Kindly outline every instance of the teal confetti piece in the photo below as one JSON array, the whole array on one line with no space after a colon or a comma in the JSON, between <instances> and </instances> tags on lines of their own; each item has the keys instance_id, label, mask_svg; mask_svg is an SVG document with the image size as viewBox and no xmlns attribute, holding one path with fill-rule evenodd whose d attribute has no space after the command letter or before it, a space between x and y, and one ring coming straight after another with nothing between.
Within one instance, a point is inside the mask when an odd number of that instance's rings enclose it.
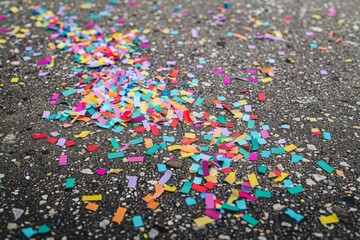
<instances>
[{"instance_id":1,"label":"teal confetti piece","mask_svg":"<svg viewBox=\"0 0 360 240\"><path fill-rule=\"evenodd\" d=\"M166 165L164 164L157 164L157 168L158 172L165 172L167 169Z\"/></svg>"},{"instance_id":2,"label":"teal confetti piece","mask_svg":"<svg viewBox=\"0 0 360 240\"><path fill-rule=\"evenodd\" d=\"M271 153L274 154L285 154L286 152L284 148L271 148Z\"/></svg>"},{"instance_id":3,"label":"teal confetti piece","mask_svg":"<svg viewBox=\"0 0 360 240\"><path fill-rule=\"evenodd\" d=\"M184 183L181 190L180 189L180 193L187 194L190 192L192 186L192 182L186 181L188 182L184 182Z\"/></svg>"},{"instance_id":4,"label":"teal confetti piece","mask_svg":"<svg viewBox=\"0 0 360 240\"><path fill-rule=\"evenodd\" d=\"M111 152L113 153L108 153L108 159L123 158L124 156L124 152Z\"/></svg>"},{"instance_id":5,"label":"teal confetti piece","mask_svg":"<svg viewBox=\"0 0 360 240\"><path fill-rule=\"evenodd\" d=\"M335 169L332 167L327 163L323 160L321 160L317 162L317 165L322 168L322 169L328 173L330 173L334 171Z\"/></svg>"},{"instance_id":6,"label":"teal confetti piece","mask_svg":"<svg viewBox=\"0 0 360 240\"><path fill-rule=\"evenodd\" d=\"M292 155L291 160L292 163L296 163L302 160L303 160L303 156L301 155Z\"/></svg>"},{"instance_id":7,"label":"teal confetti piece","mask_svg":"<svg viewBox=\"0 0 360 240\"><path fill-rule=\"evenodd\" d=\"M297 213L293 210L291 209L287 209L284 213L288 215L290 217L294 219L298 222L302 221L304 219L304 215L303 217L302 215Z\"/></svg>"},{"instance_id":8,"label":"teal confetti piece","mask_svg":"<svg viewBox=\"0 0 360 240\"><path fill-rule=\"evenodd\" d=\"M255 192L255 196L261 198L271 198L271 192L267 191L260 190L256 189Z\"/></svg>"},{"instance_id":9,"label":"teal confetti piece","mask_svg":"<svg viewBox=\"0 0 360 240\"><path fill-rule=\"evenodd\" d=\"M245 199L240 199L242 200L238 200L235 202L237 206L239 209L240 210L246 210L247 208L246 202Z\"/></svg>"},{"instance_id":10,"label":"teal confetti piece","mask_svg":"<svg viewBox=\"0 0 360 240\"><path fill-rule=\"evenodd\" d=\"M157 151L160 149L161 145L157 144L154 144L154 145L144 153L147 155L152 155Z\"/></svg>"},{"instance_id":11,"label":"teal confetti piece","mask_svg":"<svg viewBox=\"0 0 360 240\"><path fill-rule=\"evenodd\" d=\"M76 92L74 88L69 88L71 89L66 90L61 93L64 97L67 97L75 93Z\"/></svg>"},{"instance_id":12,"label":"teal confetti piece","mask_svg":"<svg viewBox=\"0 0 360 240\"><path fill-rule=\"evenodd\" d=\"M166 142L175 142L175 138L173 137L167 136L163 136L163 141Z\"/></svg>"},{"instance_id":13,"label":"teal confetti piece","mask_svg":"<svg viewBox=\"0 0 360 240\"><path fill-rule=\"evenodd\" d=\"M222 205L222 209L232 211L238 211L240 210L237 206L228 204L227 203L223 203Z\"/></svg>"},{"instance_id":14,"label":"teal confetti piece","mask_svg":"<svg viewBox=\"0 0 360 240\"><path fill-rule=\"evenodd\" d=\"M143 138L141 137L142 138L138 138L136 139L130 140L131 145L134 145L139 144L144 142Z\"/></svg>"},{"instance_id":15,"label":"teal confetti piece","mask_svg":"<svg viewBox=\"0 0 360 240\"><path fill-rule=\"evenodd\" d=\"M242 216L243 221L244 220L248 223L253 226L256 226L257 225L259 221L248 214L246 214Z\"/></svg>"},{"instance_id":16,"label":"teal confetti piece","mask_svg":"<svg viewBox=\"0 0 360 240\"><path fill-rule=\"evenodd\" d=\"M260 165L258 168L258 172L264 174L266 173L267 169L267 167L263 165Z\"/></svg>"},{"instance_id":17,"label":"teal confetti piece","mask_svg":"<svg viewBox=\"0 0 360 240\"><path fill-rule=\"evenodd\" d=\"M292 195L303 192L304 190L302 186L294 186L296 187L292 187L287 189L290 194Z\"/></svg>"},{"instance_id":18,"label":"teal confetti piece","mask_svg":"<svg viewBox=\"0 0 360 240\"><path fill-rule=\"evenodd\" d=\"M75 184L75 178L67 178L66 180L65 189L70 189L74 188Z\"/></svg>"},{"instance_id":19,"label":"teal confetti piece","mask_svg":"<svg viewBox=\"0 0 360 240\"><path fill-rule=\"evenodd\" d=\"M217 118L218 122L220 122L222 124L228 124L228 123L225 118L224 116L221 116Z\"/></svg>"},{"instance_id":20,"label":"teal confetti piece","mask_svg":"<svg viewBox=\"0 0 360 240\"><path fill-rule=\"evenodd\" d=\"M254 129L255 125L255 120L249 120L248 123L247 128L252 129Z\"/></svg>"},{"instance_id":21,"label":"teal confetti piece","mask_svg":"<svg viewBox=\"0 0 360 240\"><path fill-rule=\"evenodd\" d=\"M120 148L120 147L116 139L115 138L111 138L110 141L113 148L114 149L116 150Z\"/></svg>"},{"instance_id":22,"label":"teal confetti piece","mask_svg":"<svg viewBox=\"0 0 360 240\"><path fill-rule=\"evenodd\" d=\"M21 230L23 234L24 234L26 238L30 238L36 234L37 234L37 231L36 231L31 227L27 228L24 228Z\"/></svg>"},{"instance_id":23,"label":"teal confetti piece","mask_svg":"<svg viewBox=\"0 0 360 240\"><path fill-rule=\"evenodd\" d=\"M133 216L132 219L133 224L135 228L138 228L143 226L143 224L144 226L143 221L140 215L135 215L137 216Z\"/></svg>"},{"instance_id":24,"label":"teal confetti piece","mask_svg":"<svg viewBox=\"0 0 360 240\"><path fill-rule=\"evenodd\" d=\"M50 227L49 227L45 224L44 224L38 228L37 233L40 234L45 234L51 231Z\"/></svg>"},{"instance_id":25,"label":"teal confetti piece","mask_svg":"<svg viewBox=\"0 0 360 240\"><path fill-rule=\"evenodd\" d=\"M197 106L201 106L205 99L203 98L199 98L195 101L194 105Z\"/></svg>"},{"instance_id":26,"label":"teal confetti piece","mask_svg":"<svg viewBox=\"0 0 360 240\"><path fill-rule=\"evenodd\" d=\"M196 202L197 204L196 199L192 198L186 198L185 201L188 206L191 206L196 204Z\"/></svg>"}]
</instances>

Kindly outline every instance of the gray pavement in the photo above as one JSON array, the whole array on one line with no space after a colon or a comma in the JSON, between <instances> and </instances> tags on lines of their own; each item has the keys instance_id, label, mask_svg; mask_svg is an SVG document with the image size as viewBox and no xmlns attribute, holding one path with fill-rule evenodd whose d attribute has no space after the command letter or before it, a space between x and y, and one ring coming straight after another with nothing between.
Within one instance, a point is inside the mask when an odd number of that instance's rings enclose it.
<instances>
[{"instance_id":1,"label":"gray pavement","mask_svg":"<svg viewBox=\"0 0 360 240\"><path fill-rule=\"evenodd\" d=\"M0 29L12 30L16 25L30 30L31 36L23 38L12 37L8 34L0 35L6 42L0 45L0 226L0 239L25 239L22 229L30 227L36 229L45 223L52 230L44 235L36 234L34 239L189 239L360 239L359 193L360 171L358 162L360 125L359 119L360 97L359 44L360 10L358 1L285 1L228 1L231 6L225 15L227 21L220 26L213 17L224 7L224 1L137 1L138 6L130 6L126 0L111 5L109 1L94 1L91 10L80 8L85 1L24 1L0 1L0 14L7 18L0 21ZM162 135L173 136L179 144L185 132L194 132L199 136L212 130L181 124L175 129L162 127L160 136L154 137L148 132L133 135L134 124L130 124L121 134L77 121L69 128L63 128L64 122L41 120L43 112L64 110L79 103L81 96L77 94L65 98L61 97L56 105L49 105L49 100L54 92L64 91L78 82L78 77L68 77L73 67L84 67L74 62L72 56L65 52L49 50L48 43L51 32L34 26L30 5L41 5L56 14L60 5L67 5L79 25L84 27L91 22L98 24L107 32L120 19L125 20L118 32L125 32L134 28L152 29L147 35L150 47L145 53L152 65L149 70L150 78L157 75L156 68L166 67L166 61L175 61L179 70L193 73L199 81L198 86L192 86L198 98L206 98L202 106L190 108L195 111L206 111L217 116L225 115L226 119L235 123L232 132L249 133L246 123L235 118L224 109L218 109L210 102L220 96L227 98L223 102L229 105L242 99L252 105L253 113L258 115L257 127L260 121L269 125L271 129L267 147L283 146L278 142L285 138L285 145L293 143L298 147L296 153L304 156L303 160L295 164L287 157L272 156L267 159L261 158L256 162L245 160L235 162L230 166L236 173L237 181L247 181L248 174L256 173L260 183L259 189L271 191L271 198L261 198L247 202L248 210L238 212L224 211L219 220L202 227L194 225L194 219L204 216L205 203L194 189L187 195L179 193L184 180L193 181L195 174L188 172L193 160L165 150L146 157L143 163L134 164L118 160L107 160L107 153L112 151L108 138L116 138L121 146L138 137L154 138L154 142L161 142ZM154 211L147 208L142 198L147 194L154 192L153 184L164 174L157 171L156 164L174 156L182 163L180 167L168 168L174 174L167 184L178 188L174 193L166 192L158 199L160 206ZM289 194L281 184L274 184L268 177L257 172L259 165L265 165L270 169L289 173L289 177L295 185L301 185L305 191L294 195ZM275 68L275 75L270 83L240 81L234 77L249 77L245 70L255 68L254 62ZM45 139L34 141L31 134L58 132L60 137L74 140L77 145L67 148L49 144ZM226 175L221 172L218 183L212 192L226 202L232 189L241 187L224 182ZM82 195L103 194L103 199L97 212L86 211ZM285 41L255 38L256 33L267 33L280 30ZM125 218L120 225L110 222L118 206L127 207ZM101 175L81 173L86 168L95 172L100 168L121 169L121 173ZM341 172L329 174L315 164L322 159ZM324 225L319 221L319 216L328 216L335 213L339 223ZM37 61L43 60L46 56L56 56L54 67L37 66ZM213 75L213 69L225 69L232 82L227 85L223 84L223 75ZM105 9L107 5L114 9L107 15L94 20L89 18L89 12L97 14ZM127 150L129 155L142 156L146 150L142 144ZM289 208L305 217L298 223L283 212ZM42 54L27 61L23 59L29 46ZM183 89L189 78L181 77L176 85L168 84L168 89ZM70 156L67 167L59 167L57 161L62 152ZM254 228L240 217L246 213L260 221ZM145 224L142 228L134 228L131 218L139 214ZM76 178L75 189L64 190L66 178ZM138 176L137 188L128 189L128 176ZM86 139L76 139L74 135L86 130L92 132ZM230 32L248 36L248 41L226 36ZM98 144L101 148L90 153L83 149L92 144ZM186 197L194 197L198 203L193 206L186 206ZM337 7L336 16L325 16L330 7ZM258 92L266 92L266 102L257 101ZM322 132L331 132L331 141L324 140ZM24 210L17 220L14 215L14 208ZM199 38L192 38L191 31L194 27L198 30ZM163 29L178 30L178 34L164 34ZM322 135L314 136L311 128L318 128ZM207 60L202 69L197 67L200 59ZM9 9L14 6L20 9L18 13L10 13ZM311 49L311 43L329 50ZM9 82L14 77L20 78L18 83ZM210 153L214 153L216 145L210 145ZM46 76L39 76L39 72L50 71ZM290 125L290 129L279 128L285 124ZM306 32L313 32L315 36L307 36ZM318 122L311 122L309 118L316 118ZM270 64L268 59L274 59L275 63ZM209 145L207 140L199 143ZM321 74L321 70L326 70L327 74ZM292 16L285 22L286 15ZM336 34L329 36L331 30Z\"/></svg>"}]
</instances>

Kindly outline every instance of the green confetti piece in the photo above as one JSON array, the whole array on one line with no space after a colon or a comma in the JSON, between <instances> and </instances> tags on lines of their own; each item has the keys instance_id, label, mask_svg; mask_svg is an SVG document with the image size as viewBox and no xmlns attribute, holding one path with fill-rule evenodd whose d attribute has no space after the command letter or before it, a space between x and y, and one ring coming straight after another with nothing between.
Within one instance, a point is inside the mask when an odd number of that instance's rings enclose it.
<instances>
[{"instance_id":1,"label":"green confetti piece","mask_svg":"<svg viewBox=\"0 0 360 240\"><path fill-rule=\"evenodd\" d=\"M242 216L242 219L248 223L253 226L256 226L257 225L259 221L248 214L246 214Z\"/></svg>"},{"instance_id":2,"label":"green confetti piece","mask_svg":"<svg viewBox=\"0 0 360 240\"><path fill-rule=\"evenodd\" d=\"M292 187L287 189L289 192L289 193L293 195L299 193L303 192L304 190L302 186L294 186L296 187Z\"/></svg>"},{"instance_id":3,"label":"green confetti piece","mask_svg":"<svg viewBox=\"0 0 360 240\"><path fill-rule=\"evenodd\" d=\"M108 153L108 159L123 158L124 156L124 152L111 152L113 153Z\"/></svg>"},{"instance_id":4,"label":"green confetti piece","mask_svg":"<svg viewBox=\"0 0 360 240\"><path fill-rule=\"evenodd\" d=\"M228 123L225 118L224 116L221 116L217 118L218 122L220 122L222 124L228 124Z\"/></svg>"},{"instance_id":5,"label":"green confetti piece","mask_svg":"<svg viewBox=\"0 0 360 240\"><path fill-rule=\"evenodd\" d=\"M66 180L65 189L70 189L74 188L75 184L75 178L67 178Z\"/></svg>"},{"instance_id":6,"label":"green confetti piece","mask_svg":"<svg viewBox=\"0 0 360 240\"><path fill-rule=\"evenodd\" d=\"M228 204L227 203L223 203L222 205L222 209L232 211L238 211L240 210L237 206Z\"/></svg>"},{"instance_id":7,"label":"green confetti piece","mask_svg":"<svg viewBox=\"0 0 360 240\"><path fill-rule=\"evenodd\" d=\"M75 93L76 92L74 88L70 88L70 89L63 91L62 94L64 97L67 97Z\"/></svg>"},{"instance_id":8,"label":"green confetti piece","mask_svg":"<svg viewBox=\"0 0 360 240\"><path fill-rule=\"evenodd\" d=\"M192 186L192 182L186 181L188 182L184 182L184 183L181 190L180 189L180 193L187 194L189 194L190 191Z\"/></svg>"},{"instance_id":9,"label":"green confetti piece","mask_svg":"<svg viewBox=\"0 0 360 240\"><path fill-rule=\"evenodd\" d=\"M321 160L317 162L317 165L322 168L322 169L328 173L330 173L334 171L335 169L332 167L327 163L323 160Z\"/></svg>"},{"instance_id":10,"label":"green confetti piece","mask_svg":"<svg viewBox=\"0 0 360 240\"><path fill-rule=\"evenodd\" d=\"M267 198L271 198L271 192L267 191L259 190L255 190L255 195L256 197Z\"/></svg>"}]
</instances>

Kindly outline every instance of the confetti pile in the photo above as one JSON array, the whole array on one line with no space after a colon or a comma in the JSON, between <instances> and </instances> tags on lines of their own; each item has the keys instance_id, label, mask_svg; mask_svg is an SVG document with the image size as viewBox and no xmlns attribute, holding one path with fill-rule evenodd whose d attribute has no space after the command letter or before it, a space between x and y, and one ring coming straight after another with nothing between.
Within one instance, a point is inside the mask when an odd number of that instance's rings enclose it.
<instances>
[{"instance_id":1,"label":"confetti pile","mask_svg":"<svg viewBox=\"0 0 360 240\"><path fill-rule=\"evenodd\" d=\"M90 2L78 4L82 10L94 10L88 15L91 22L82 27L66 6L61 6L56 14L39 5L30 7L34 25L45 30L50 35L47 40L50 56L43 57L35 65L45 67L48 72L39 72L39 77L46 77L57 63L57 54L68 54L73 60L69 78L78 81L71 86L66 83L62 84L62 91L53 92L48 104L57 111L44 110L41 117L43 121L60 122L62 127L71 132L74 125L81 125L85 129L80 132L72 132L73 138L65 137L57 132L40 132L31 134L32 140L57 146L64 150L57 159L57 165L63 169L71 168L74 155L72 149L79 146L87 153L105 151L105 161L120 160L124 164L140 164L151 161L158 174L155 179L149 179L132 172L124 172L119 168L88 168L85 162L81 174L95 174L102 178L112 174L126 174L128 181L125 185L136 192L139 181L149 181L152 186L147 192L140 192L143 202L138 203L139 207L146 206L148 211L166 210L168 206L162 200L164 195L176 195L188 206L182 211L192 211L193 206L202 205L192 223L195 228L220 223L224 215L231 214L253 228L264 223L264 218L252 210L251 204L255 201L272 201L274 193L297 198L303 203L302 194L306 194L308 182L303 180L290 169L284 167L284 163L289 163L293 166L309 163L332 178L346 178L342 169L331 165L326 158L309 161L303 151L305 146L286 137L292 130L292 126L286 122L278 126L271 126L260 118L272 96L264 90L258 91L241 90L241 94L237 101L229 103L227 95L209 99L196 90L200 84L213 89L203 77L197 76L176 60L169 60L161 66L153 66L152 59L146 57L152 45L151 34L153 29L141 26L125 33L121 27L127 20L117 20L108 32L107 27L98 25L95 20L111 15L115 10L117 1L110 1L111 5L98 13L96 6ZM274 57L248 67L239 72L230 72L226 67L214 66L207 77L221 79L219 84L230 85L237 83L260 84L265 85L277 80L278 68ZM233 33L229 31L223 37L230 41L237 41L248 44L248 49L255 51L258 46L271 41L275 44L290 42L279 30L266 30L272 23L252 18L248 21L252 25ZM63 191L79 190L84 210L97 213L106 201L106 192L94 193L77 188L76 177L66 177ZM112 207L112 222L121 225L125 219L131 219L134 228L143 228L147 223L140 213L133 214L134 210L120 204ZM206 14L216 26L223 26L235 21L227 14L234 6L227 2L216 10L208 10ZM307 118L310 123L311 134L329 143L333 141L330 130L317 127L319 118L311 116ZM277 208L298 224L306 219L306 213L303 209L290 205ZM53 228L45 224L37 228L29 226L22 228L23 236L30 238L37 234L47 234ZM87 141L94 132L94 126L109 132L108 143ZM30 34L28 29L17 27L10 32L3 29L4 34L18 38L27 38ZM318 216L318 221L323 225L338 223L340 217L333 213ZM191 28L186 34L202 45L207 42L199 28ZM23 61L31 61L42 54L26 45ZM315 10L311 18L315 20L337 16L337 8L331 7L323 17ZM289 66L296 64L296 57L281 50L277 54ZM181 7L175 7L171 16L180 22L182 18L189 17L190 13L182 11ZM156 33L168 38L179 35L179 30L163 29ZM329 52L328 48L313 42L308 45L311 50ZM200 57L196 69L208 68L206 59ZM187 178L180 178L177 169L185 168L190 174ZM122 145L122 134L130 134L130 141ZM244 162L256 167L250 174L245 168ZM12 77L9 83L18 84L20 77ZM317 28L305 33L307 37L314 36ZM324 69L318 72L322 78L330 73ZM12 6L9 13L16 14L20 9ZM287 14L282 21L288 23L293 18ZM142 7L135 2L128 2L129 7ZM189 41L178 41L177 45L191 45ZM24 210L18 209L14 215L20 218ZM108 220L102 220L99 227L106 228ZM316 151L316 145L307 144L306 148ZM147 229L151 238L157 237L153 230ZM153 6L151 11L159 11L159 6ZM145 149L142 154L133 149ZM8 41L0 38L0 45ZM158 160L160 153L167 156ZM334 44L342 44L338 38ZM1 21L8 16L0 16ZM251 27L259 29L255 33ZM0 175L0 185L4 176ZM329 116L328 121L334 122ZM343 24L340 18L338 24ZM277 134L281 130L281 137Z\"/></svg>"}]
</instances>

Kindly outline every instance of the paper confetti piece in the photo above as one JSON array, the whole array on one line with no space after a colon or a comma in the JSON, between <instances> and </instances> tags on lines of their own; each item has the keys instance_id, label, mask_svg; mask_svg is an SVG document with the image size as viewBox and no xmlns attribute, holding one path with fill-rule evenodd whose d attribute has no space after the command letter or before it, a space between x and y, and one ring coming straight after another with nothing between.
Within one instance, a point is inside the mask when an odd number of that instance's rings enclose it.
<instances>
[{"instance_id":1,"label":"paper confetti piece","mask_svg":"<svg viewBox=\"0 0 360 240\"><path fill-rule=\"evenodd\" d=\"M215 221L214 220L207 216L203 216L203 217L196 218L194 221L196 226L200 227L211 223Z\"/></svg>"},{"instance_id":2,"label":"paper confetti piece","mask_svg":"<svg viewBox=\"0 0 360 240\"><path fill-rule=\"evenodd\" d=\"M67 178L66 180L65 189L70 189L74 188L75 184L75 178Z\"/></svg>"},{"instance_id":3,"label":"paper confetti piece","mask_svg":"<svg viewBox=\"0 0 360 240\"><path fill-rule=\"evenodd\" d=\"M267 198L271 198L271 192L267 191L260 190L256 189L255 191L255 195L256 197Z\"/></svg>"},{"instance_id":4,"label":"paper confetti piece","mask_svg":"<svg viewBox=\"0 0 360 240\"><path fill-rule=\"evenodd\" d=\"M256 174L249 174L248 177L250 184L252 187L260 185L259 184L259 183L257 179Z\"/></svg>"},{"instance_id":5,"label":"paper confetti piece","mask_svg":"<svg viewBox=\"0 0 360 240\"><path fill-rule=\"evenodd\" d=\"M94 212L98 210L99 206L99 205L95 203L89 202L85 207L85 209L89 210Z\"/></svg>"},{"instance_id":6,"label":"paper confetti piece","mask_svg":"<svg viewBox=\"0 0 360 240\"><path fill-rule=\"evenodd\" d=\"M143 226L144 225L142 219L140 215L135 215L137 216L133 216L132 219L133 224L135 228L138 228Z\"/></svg>"},{"instance_id":7,"label":"paper confetti piece","mask_svg":"<svg viewBox=\"0 0 360 240\"><path fill-rule=\"evenodd\" d=\"M248 223L253 226L256 226L257 225L259 221L248 214L244 214L242 217L242 219L246 221Z\"/></svg>"},{"instance_id":8,"label":"paper confetti piece","mask_svg":"<svg viewBox=\"0 0 360 240\"><path fill-rule=\"evenodd\" d=\"M144 157L140 156L138 157L128 157L128 162L143 162L144 161Z\"/></svg>"},{"instance_id":9,"label":"paper confetti piece","mask_svg":"<svg viewBox=\"0 0 360 240\"><path fill-rule=\"evenodd\" d=\"M24 228L21 230L24 235L26 236L24 237L30 238L36 234L37 234L37 231L36 231L31 227L27 228Z\"/></svg>"},{"instance_id":10,"label":"paper confetti piece","mask_svg":"<svg viewBox=\"0 0 360 240\"><path fill-rule=\"evenodd\" d=\"M91 131L82 131L80 134L76 135L73 136L76 138L83 138L87 137L90 132Z\"/></svg>"},{"instance_id":11,"label":"paper confetti piece","mask_svg":"<svg viewBox=\"0 0 360 240\"><path fill-rule=\"evenodd\" d=\"M130 176L129 179L128 184L128 188L136 188L138 177L136 176Z\"/></svg>"},{"instance_id":12,"label":"paper confetti piece","mask_svg":"<svg viewBox=\"0 0 360 240\"><path fill-rule=\"evenodd\" d=\"M304 192L304 189L300 186L297 186L293 187L286 189L290 192L289 193L293 195L299 193Z\"/></svg>"},{"instance_id":13,"label":"paper confetti piece","mask_svg":"<svg viewBox=\"0 0 360 240\"><path fill-rule=\"evenodd\" d=\"M102 194L98 194L100 195L83 195L82 197L82 201L102 201Z\"/></svg>"},{"instance_id":14,"label":"paper confetti piece","mask_svg":"<svg viewBox=\"0 0 360 240\"><path fill-rule=\"evenodd\" d=\"M324 216L323 215L319 217L319 219L321 223L321 224L325 225L329 224L338 223L339 221L339 220L336 214L330 214L332 215Z\"/></svg>"},{"instance_id":15,"label":"paper confetti piece","mask_svg":"<svg viewBox=\"0 0 360 240\"><path fill-rule=\"evenodd\" d=\"M41 225L37 230L37 233L40 234L45 234L51 231L50 227L49 227L45 224Z\"/></svg>"},{"instance_id":16,"label":"paper confetti piece","mask_svg":"<svg viewBox=\"0 0 360 240\"><path fill-rule=\"evenodd\" d=\"M235 182L236 179L235 172L230 172L226 178L223 180L225 181L231 185Z\"/></svg>"},{"instance_id":17,"label":"paper confetti piece","mask_svg":"<svg viewBox=\"0 0 360 240\"><path fill-rule=\"evenodd\" d=\"M325 171L328 173L332 173L335 169L332 167L327 163L323 160L321 160L316 163L319 167L320 167Z\"/></svg>"},{"instance_id":18,"label":"paper confetti piece","mask_svg":"<svg viewBox=\"0 0 360 240\"><path fill-rule=\"evenodd\" d=\"M196 200L193 198L186 198L185 201L188 206L191 206L196 204Z\"/></svg>"},{"instance_id":19,"label":"paper confetti piece","mask_svg":"<svg viewBox=\"0 0 360 240\"><path fill-rule=\"evenodd\" d=\"M297 222L301 222L304 218L304 216L301 216L303 215L297 213L293 210L291 209L287 209L284 213L286 214L297 221Z\"/></svg>"},{"instance_id":20,"label":"paper confetti piece","mask_svg":"<svg viewBox=\"0 0 360 240\"><path fill-rule=\"evenodd\" d=\"M120 223L122 222L127 210L127 208L122 207L118 207L118 208L115 214L112 219L112 221L118 224L122 224Z\"/></svg>"}]
</instances>

